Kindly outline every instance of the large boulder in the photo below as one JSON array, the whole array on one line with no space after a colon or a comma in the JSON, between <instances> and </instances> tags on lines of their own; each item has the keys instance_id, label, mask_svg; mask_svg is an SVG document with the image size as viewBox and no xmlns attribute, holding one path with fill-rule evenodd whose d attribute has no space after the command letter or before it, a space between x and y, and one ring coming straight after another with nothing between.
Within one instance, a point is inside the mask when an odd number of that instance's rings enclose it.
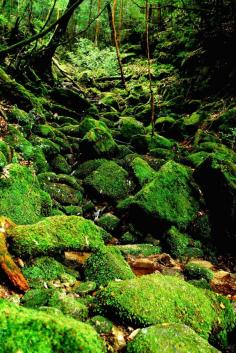
<instances>
[{"instance_id":1,"label":"large boulder","mask_svg":"<svg viewBox=\"0 0 236 353\"><path fill-rule=\"evenodd\" d=\"M235 324L235 314L229 301L223 297L193 286L182 279L175 277L158 274L152 274L129 280L118 282L109 282L108 286L98 292L98 299L103 310L108 314L113 316L121 322L136 327L144 327L155 324L172 323L182 323L188 325L204 338L208 339L211 334L223 344L226 344L228 331L232 330Z\"/></svg>"},{"instance_id":2,"label":"large boulder","mask_svg":"<svg viewBox=\"0 0 236 353\"><path fill-rule=\"evenodd\" d=\"M94 190L96 193L104 198L106 198L114 200L118 200L127 197L132 190L132 183L129 179L128 173L123 168L113 161L104 161L98 168L89 175L85 180L86 185Z\"/></svg>"},{"instance_id":3,"label":"large boulder","mask_svg":"<svg viewBox=\"0 0 236 353\"><path fill-rule=\"evenodd\" d=\"M152 181L147 184L134 196L120 203L119 208L129 208L132 217L134 221L145 227L151 226L155 223L158 227L159 231L163 228L165 229L170 225L175 225L181 228L185 228L196 217L199 206L198 202L195 198L196 190L192 178L190 169L173 161L169 161L161 167Z\"/></svg>"},{"instance_id":4,"label":"large boulder","mask_svg":"<svg viewBox=\"0 0 236 353\"><path fill-rule=\"evenodd\" d=\"M151 326L147 328L141 329L135 338L128 344L126 352L129 353L178 353L220 353L217 349L210 345L206 340L201 337L189 327L185 325L179 324L167 324Z\"/></svg>"},{"instance_id":5,"label":"large boulder","mask_svg":"<svg viewBox=\"0 0 236 353\"><path fill-rule=\"evenodd\" d=\"M8 235L11 239L12 245L11 250L19 256L24 257L46 255L63 251L70 249L80 251L96 251L104 247L103 238L107 235L106 231L96 225L91 221L78 216L55 216L53 217L49 217L33 225L15 226L8 229Z\"/></svg>"},{"instance_id":6,"label":"large boulder","mask_svg":"<svg viewBox=\"0 0 236 353\"><path fill-rule=\"evenodd\" d=\"M65 353L79 352L84 353L102 353L105 351L103 343L94 329L89 325L65 316L58 313L53 315L31 309L18 307L4 300L0 299L0 323L1 327L0 342L0 353L13 353L17 352L38 353L58 353L63 351Z\"/></svg>"},{"instance_id":7,"label":"large boulder","mask_svg":"<svg viewBox=\"0 0 236 353\"><path fill-rule=\"evenodd\" d=\"M130 267L123 257L119 249L114 247L109 247L109 245L106 249L91 255L85 264L85 276L86 280L93 281L100 285L106 285L110 281L115 279L120 280L131 279L135 277Z\"/></svg>"},{"instance_id":8,"label":"large boulder","mask_svg":"<svg viewBox=\"0 0 236 353\"><path fill-rule=\"evenodd\" d=\"M40 189L39 183L32 169L18 164L10 164L5 167L0 175L0 215L11 218L15 222L19 224L28 224L37 222L45 215L49 214L51 209L51 200L50 195Z\"/></svg>"}]
</instances>

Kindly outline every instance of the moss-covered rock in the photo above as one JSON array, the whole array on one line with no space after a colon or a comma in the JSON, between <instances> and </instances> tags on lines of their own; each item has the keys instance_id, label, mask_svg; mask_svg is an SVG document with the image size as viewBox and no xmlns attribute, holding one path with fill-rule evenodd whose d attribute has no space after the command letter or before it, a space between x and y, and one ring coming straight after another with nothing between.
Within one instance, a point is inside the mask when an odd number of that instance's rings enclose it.
<instances>
[{"instance_id":1,"label":"moss-covered rock","mask_svg":"<svg viewBox=\"0 0 236 353\"><path fill-rule=\"evenodd\" d=\"M113 324L111 321L104 317L100 315L97 315L93 317L87 322L91 325L92 325L99 334L107 334L111 333L113 325Z\"/></svg>"},{"instance_id":2,"label":"moss-covered rock","mask_svg":"<svg viewBox=\"0 0 236 353\"><path fill-rule=\"evenodd\" d=\"M89 117L85 117L79 125L78 130L77 132L79 137L83 137L91 130L95 128L101 129L102 130L107 131L109 130L107 126L103 121L94 119L95 118Z\"/></svg>"},{"instance_id":3,"label":"moss-covered rock","mask_svg":"<svg viewBox=\"0 0 236 353\"><path fill-rule=\"evenodd\" d=\"M129 193L132 189L132 183L129 179L127 171L125 170L113 161L106 161L85 179L85 183L94 190L95 190L98 195L114 200L125 198Z\"/></svg>"},{"instance_id":4,"label":"moss-covered rock","mask_svg":"<svg viewBox=\"0 0 236 353\"><path fill-rule=\"evenodd\" d=\"M9 164L0 175L0 213L5 216L10 218L15 222L19 224L25 224L34 223L40 220L42 216L50 213L51 207L51 200L48 194L41 190L37 179L30 168L16 164Z\"/></svg>"},{"instance_id":5,"label":"moss-covered rock","mask_svg":"<svg viewBox=\"0 0 236 353\"><path fill-rule=\"evenodd\" d=\"M186 325L178 324L170 324L166 323L166 324L152 326L143 329L139 331L139 332L132 342L128 343L126 353L162 353L163 351L167 353L212 353L219 353L219 351L208 343L207 341L201 337L194 331Z\"/></svg>"},{"instance_id":6,"label":"moss-covered rock","mask_svg":"<svg viewBox=\"0 0 236 353\"><path fill-rule=\"evenodd\" d=\"M89 160L85 162L78 166L78 167L75 171L75 176L79 178L84 178L90 174L100 166L105 160L106 159L96 159L94 160Z\"/></svg>"},{"instance_id":7,"label":"moss-covered rock","mask_svg":"<svg viewBox=\"0 0 236 353\"><path fill-rule=\"evenodd\" d=\"M155 246L152 244L129 244L125 245L119 245L117 246L123 255L130 255L139 256L137 255L146 256L155 255L161 253L161 249L160 246Z\"/></svg>"},{"instance_id":8,"label":"moss-covered rock","mask_svg":"<svg viewBox=\"0 0 236 353\"><path fill-rule=\"evenodd\" d=\"M68 163L66 159L62 155L58 155L51 161L51 165L54 171L58 173L67 174L69 174L71 171L71 167Z\"/></svg>"},{"instance_id":9,"label":"moss-covered rock","mask_svg":"<svg viewBox=\"0 0 236 353\"><path fill-rule=\"evenodd\" d=\"M95 282L91 281L88 281L84 282L80 282L78 286L76 286L73 288L73 292L78 294L82 296L84 296L95 291L97 287L97 284Z\"/></svg>"},{"instance_id":10,"label":"moss-covered rock","mask_svg":"<svg viewBox=\"0 0 236 353\"><path fill-rule=\"evenodd\" d=\"M131 162L131 166L134 174L138 181L141 186L145 185L147 183L152 181L156 175L156 173L155 171L146 161L139 157L137 157Z\"/></svg>"},{"instance_id":11,"label":"moss-covered rock","mask_svg":"<svg viewBox=\"0 0 236 353\"><path fill-rule=\"evenodd\" d=\"M46 192L50 194L51 198L62 205L81 205L83 198L83 194L81 193L81 189L79 189L79 190L65 184L59 183L45 182L47 183L43 183L43 188Z\"/></svg>"},{"instance_id":12,"label":"moss-covered rock","mask_svg":"<svg viewBox=\"0 0 236 353\"><path fill-rule=\"evenodd\" d=\"M24 267L22 271L30 286L32 288L44 287L45 283L55 280L59 280L64 282L65 278L67 282L75 283L78 272L71 270L59 262L54 259L50 257L41 257L35 259L32 264Z\"/></svg>"},{"instance_id":13,"label":"moss-covered rock","mask_svg":"<svg viewBox=\"0 0 236 353\"><path fill-rule=\"evenodd\" d=\"M7 160L5 156L1 150L0 152L0 171L2 171L2 170L7 164Z\"/></svg>"},{"instance_id":14,"label":"moss-covered rock","mask_svg":"<svg viewBox=\"0 0 236 353\"><path fill-rule=\"evenodd\" d=\"M106 213L99 218L96 223L101 227L105 229L106 231L110 232L114 231L117 227L120 221L119 218L111 213Z\"/></svg>"},{"instance_id":15,"label":"moss-covered rock","mask_svg":"<svg viewBox=\"0 0 236 353\"><path fill-rule=\"evenodd\" d=\"M88 259L85 264L85 269L84 273L86 280L94 281L99 285L106 285L110 281L117 279L121 279L122 280L134 278L134 274L128 264L124 259L119 249L115 247L106 247L105 249L92 255Z\"/></svg>"},{"instance_id":16,"label":"moss-covered rock","mask_svg":"<svg viewBox=\"0 0 236 353\"><path fill-rule=\"evenodd\" d=\"M97 226L91 221L78 216L55 216L53 217L49 217L33 225L20 226L12 227L8 232L8 236L10 236L12 240L12 250L19 256L24 257L44 255L48 255L51 253L58 253L67 249L71 249L81 251L87 250L92 251L96 251L104 247L103 238L106 234L105 230Z\"/></svg>"},{"instance_id":17,"label":"moss-covered rock","mask_svg":"<svg viewBox=\"0 0 236 353\"><path fill-rule=\"evenodd\" d=\"M108 129L94 128L88 131L83 138L80 143L80 148L82 153L86 155L87 159L90 155L90 158L103 157L110 156L114 155L117 150L117 145Z\"/></svg>"},{"instance_id":18,"label":"moss-covered rock","mask_svg":"<svg viewBox=\"0 0 236 353\"><path fill-rule=\"evenodd\" d=\"M219 339L222 344L226 343L227 332L232 330L235 324L235 315L232 307L229 301L223 297L210 292L195 287L189 284L182 279L170 276L165 276L158 274L152 274L133 279L120 282L110 282L107 287L99 291L98 296L100 304L104 311L115 317L125 324L129 324L138 327L143 327L155 324L170 323L182 323L188 325L204 338L208 339L211 334Z\"/></svg>"},{"instance_id":19,"label":"moss-covered rock","mask_svg":"<svg viewBox=\"0 0 236 353\"><path fill-rule=\"evenodd\" d=\"M121 139L125 141L130 141L131 138L135 135L143 134L145 133L145 129L142 123L136 120L135 118L131 117L122 117L119 121L119 125L120 131L119 129Z\"/></svg>"},{"instance_id":20,"label":"moss-covered rock","mask_svg":"<svg viewBox=\"0 0 236 353\"><path fill-rule=\"evenodd\" d=\"M189 262L186 266L185 265L184 272L185 276L189 279L195 280L204 279L208 281L210 281L213 279L214 275L213 271L198 264Z\"/></svg>"},{"instance_id":21,"label":"moss-covered rock","mask_svg":"<svg viewBox=\"0 0 236 353\"><path fill-rule=\"evenodd\" d=\"M65 353L77 352L86 353L103 353L105 350L102 342L96 332L91 326L59 314L55 315L48 314L31 309L18 307L2 299L0 301L0 322L1 326L0 345L0 352L3 353L7 352L12 353L18 352L37 353L58 353L62 351Z\"/></svg>"},{"instance_id":22,"label":"moss-covered rock","mask_svg":"<svg viewBox=\"0 0 236 353\"><path fill-rule=\"evenodd\" d=\"M186 227L196 216L199 206L194 196L194 188L190 170L182 165L179 164L172 161L169 161L161 167L152 181L146 185L132 198L126 200L119 205L120 208L125 208L129 207L131 212L140 212L150 216L150 221L157 220L160 227L170 224L178 225L180 227Z\"/></svg>"},{"instance_id":23,"label":"moss-covered rock","mask_svg":"<svg viewBox=\"0 0 236 353\"><path fill-rule=\"evenodd\" d=\"M0 152L2 152L2 153L5 157L8 163L9 162L11 161L11 158L12 152L10 147L4 140L0 140Z\"/></svg>"}]
</instances>

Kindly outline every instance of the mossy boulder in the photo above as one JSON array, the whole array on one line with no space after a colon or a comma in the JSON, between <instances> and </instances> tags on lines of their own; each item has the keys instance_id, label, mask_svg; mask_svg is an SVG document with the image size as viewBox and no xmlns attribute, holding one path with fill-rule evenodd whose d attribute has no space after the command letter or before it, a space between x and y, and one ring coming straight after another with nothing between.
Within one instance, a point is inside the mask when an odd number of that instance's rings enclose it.
<instances>
[{"instance_id":1,"label":"mossy boulder","mask_svg":"<svg viewBox=\"0 0 236 353\"><path fill-rule=\"evenodd\" d=\"M2 154L4 153L0 151L0 171L2 171L2 170L7 164L7 160L4 154Z\"/></svg>"},{"instance_id":2,"label":"mossy boulder","mask_svg":"<svg viewBox=\"0 0 236 353\"><path fill-rule=\"evenodd\" d=\"M89 117L85 117L79 125L78 130L77 132L79 137L83 137L91 130L95 128L98 128L105 131L109 130L107 126L103 121L94 119L95 118Z\"/></svg>"},{"instance_id":3,"label":"mossy boulder","mask_svg":"<svg viewBox=\"0 0 236 353\"><path fill-rule=\"evenodd\" d=\"M71 170L71 166L68 163L66 159L62 155L58 154L51 162L51 165L54 171L58 173L66 174L70 174Z\"/></svg>"},{"instance_id":4,"label":"mossy boulder","mask_svg":"<svg viewBox=\"0 0 236 353\"><path fill-rule=\"evenodd\" d=\"M148 256L159 254L161 253L161 250L160 246L155 246L152 244L147 244L135 244L119 245L117 246L121 252L124 256L130 255L139 256L139 255L147 257Z\"/></svg>"},{"instance_id":5,"label":"mossy boulder","mask_svg":"<svg viewBox=\"0 0 236 353\"><path fill-rule=\"evenodd\" d=\"M36 310L19 307L7 301L0 299L0 323L1 327L0 344L0 353L6 353L24 352L31 353L58 353L62 351L65 353L77 352L86 353L104 353L105 349L102 341L96 332L91 326L60 314L52 315Z\"/></svg>"},{"instance_id":6,"label":"mossy boulder","mask_svg":"<svg viewBox=\"0 0 236 353\"><path fill-rule=\"evenodd\" d=\"M107 287L100 290L98 297L101 307L107 314L111 315L123 323L131 325L135 327L144 327L155 324L172 323L182 323L188 325L201 336L207 340L212 334L216 340L216 336L222 344L226 344L227 338L227 332L231 331L235 325L235 314L229 301L223 297L208 291L197 288L189 284L182 279L175 277L158 274L152 274L133 279L120 282L110 282Z\"/></svg>"},{"instance_id":7,"label":"mossy boulder","mask_svg":"<svg viewBox=\"0 0 236 353\"><path fill-rule=\"evenodd\" d=\"M102 129L97 127L92 129L87 132L83 138L80 143L80 147L81 151L85 156L86 154L86 158L89 159L88 157L92 158L101 157L112 156L116 153L117 149L117 145L108 129Z\"/></svg>"},{"instance_id":8,"label":"mossy boulder","mask_svg":"<svg viewBox=\"0 0 236 353\"><path fill-rule=\"evenodd\" d=\"M126 170L125 170L113 161L106 161L88 176L85 180L86 185L91 188L99 195L102 197L110 199L115 200L121 199L127 197L132 190L133 185L131 181Z\"/></svg>"},{"instance_id":9,"label":"mossy boulder","mask_svg":"<svg viewBox=\"0 0 236 353\"><path fill-rule=\"evenodd\" d=\"M169 161L161 167L152 181L144 186L135 196L125 200L119 204L119 208L129 208L132 216L138 221L142 215L149 216L149 220L152 224L155 220L161 229L169 224L177 225L181 228L185 228L196 216L199 206L198 202L195 198L195 187L192 180L191 171L186 167L173 161ZM140 217L137 217L137 211L140 216ZM143 224L143 216L141 220ZM136 212L136 217L134 216Z\"/></svg>"},{"instance_id":10,"label":"mossy boulder","mask_svg":"<svg viewBox=\"0 0 236 353\"><path fill-rule=\"evenodd\" d=\"M208 281L208 282L212 280L214 276L214 272L211 270L198 264L189 262L185 267L184 269L184 273L187 278L193 280L197 280L204 279Z\"/></svg>"},{"instance_id":11,"label":"mossy boulder","mask_svg":"<svg viewBox=\"0 0 236 353\"><path fill-rule=\"evenodd\" d=\"M75 171L75 176L79 178L84 178L90 174L95 170L105 161L107 161L104 159L93 159L95 160L90 160L86 161L79 165L77 169Z\"/></svg>"},{"instance_id":12,"label":"mossy boulder","mask_svg":"<svg viewBox=\"0 0 236 353\"><path fill-rule=\"evenodd\" d=\"M131 163L131 167L136 178L141 186L142 186L150 182L155 178L156 174L155 170L143 159L139 157L135 157Z\"/></svg>"},{"instance_id":13,"label":"mossy boulder","mask_svg":"<svg viewBox=\"0 0 236 353\"><path fill-rule=\"evenodd\" d=\"M1 215L11 218L15 222L19 224L25 224L34 223L40 220L45 215L49 214L51 209L51 200L49 195L40 189L39 183L32 169L18 164L9 164L2 172L0 175L0 211Z\"/></svg>"},{"instance_id":14,"label":"mossy boulder","mask_svg":"<svg viewBox=\"0 0 236 353\"><path fill-rule=\"evenodd\" d=\"M231 251L236 243L235 231L236 227L236 172L235 165L233 162L218 158L214 155L207 159L195 170L194 175L195 179L200 186L204 194L207 207L209 210L210 219L212 226L212 232L218 245Z\"/></svg>"},{"instance_id":15,"label":"mossy boulder","mask_svg":"<svg viewBox=\"0 0 236 353\"><path fill-rule=\"evenodd\" d=\"M106 285L110 281L117 279L123 280L128 279L134 278L134 275L130 267L123 257L119 249L115 247L108 247L103 250L92 255L88 259L85 264L85 269L84 273L86 280L93 281L100 285Z\"/></svg>"},{"instance_id":16,"label":"mossy boulder","mask_svg":"<svg viewBox=\"0 0 236 353\"><path fill-rule=\"evenodd\" d=\"M78 273L68 268L61 263L51 257L44 256L34 259L33 263L24 267L22 271L30 286L32 288L44 287L45 283L47 284L54 280L59 280L62 282L67 281L65 282L75 283L77 276L78 278Z\"/></svg>"},{"instance_id":17,"label":"mossy boulder","mask_svg":"<svg viewBox=\"0 0 236 353\"><path fill-rule=\"evenodd\" d=\"M92 325L99 334L108 334L112 332L113 324L111 321L104 317L100 315L97 315L93 317L87 322L91 325Z\"/></svg>"},{"instance_id":18,"label":"mossy boulder","mask_svg":"<svg viewBox=\"0 0 236 353\"><path fill-rule=\"evenodd\" d=\"M193 256L199 257L204 255L202 249L202 245L200 241L194 240L187 234L179 231L175 226L173 226L168 230L167 234L167 238L166 241L171 255L177 258Z\"/></svg>"},{"instance_id":19,"label":"mossy boulder","mask_svg":"<svg viewBox=\"0 0 236 353\"><path fill-rule=\"evenodd\" d=\"M10 162L12 153L11 148L8 143L7 144L4 140L0 140L0 151L4 156L6 158L7 162Z\"/></svg>"},{"instance_id":20,"label":"mossy boulder","mask_svg":"<svg viewBox=\"0 0 236 353\"><path fill-rule=\"evenodd\" d=\"M210 345L206 340L201 337L193 330L189 327L185 325L179 324L170 324L166 323L166 324L152 326L140 330L134 340L128 343L126 351L128 353L162 353L163 351L166 353L216 353L220 353L217 349Z\"/></svg>"},{"instance_id":21,"label":"mossy boulder","mask_svg":"<svg viewBox=\"0 0 236 353\"><path fill-rule=\"evenodd\" d=\"M50 194L51 198L62 205L81 205L83 199L83 195L80 190L76 190L76 189L68 185L60 183L56 183L48 182L43 184L43 189Z\"/></svg>"},{"instance_id":22,"label":"mossy boulder","mask_svg":"<svg viewBox=\"0 0 236 353\"><path fill-rule=\"evenodd\" d=\"M24 257L46 255L54 253L59 253L66 250L89 251L97 251L105 246L102 239L106 236L106 231L97 226L91 221L78 216L55 216L53 217L49 217L33 225L18 226L10 228L8 231L8 236L10 236L12 240L12 251L19 256Z\"/></svg>"},{"instance_id":23,"label":"mossy boulder","mask_svg":"<svg viewBox=\"0 0 236 353\"><path fill-rule=\"evenodd\" d=\"M125 141L130 141L130 140L133 136L141 134L145 134L145 129L142 123L138 121L133 117L121 117L118 123L119 124L119 128L120 138Z\"/></svg>"},{"instance_id":24,"label":"mossy boulder","mask_svg":"<svg viewBox=\"0 0 236 353\"><path fill-rule=\"evenodd\" d=\"M99 218L96 223L101 227L107 231L110 232L114 231L117 227L120 221L120 219L116 216L111 213L106 213Z\"/></svg>"}]
</instances>

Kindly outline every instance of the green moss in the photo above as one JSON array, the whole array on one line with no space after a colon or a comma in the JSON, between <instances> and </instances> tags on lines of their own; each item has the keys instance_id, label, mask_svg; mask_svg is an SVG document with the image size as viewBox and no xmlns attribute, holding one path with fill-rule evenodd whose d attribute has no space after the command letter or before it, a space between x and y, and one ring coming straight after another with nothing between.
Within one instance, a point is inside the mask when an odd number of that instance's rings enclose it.
<instances>
[{"instance_id":1,"label":"green moss","mask_svg":"<svg viewBox=\"0 0 236 353\"><path fill-rule=\"evenodd\" d=\"M89 250L92 251L96 251L104 247L104 244L102 238L105 237L106 232L101 228L95 225L92 221L84 219L83 217L71 216L57 216L53 217L49 217L33 225L19 226L11 228L8 233L12 240L12 250L19 256L23 257L44 255L48 255L51 253L58 253L70 249L81 251Z\"/></svg>"},{"instance_id":2,"label":"green moss","mask_svg":"<svg viewBox=\"0 0 236 353\"><path fill-rule=\"evenodd\" d=\"M48 171L49 167L47 161L43 152L40 148L36 147L34 147L33 150L33 157L32 155L33 164L37 174L40 173L42 173Z\"/></svg>"},{"instance_id":3,"label":"green moss","mask_svg":"<svg viewBox=\"0 0 236 353\"><path fill-rule=\"evenodd\" d=\"M95 291L97 286L95 282L89 281L85 281L87 282L83 282L79 283L79 285L74 287L73 289L73 293L74 292L81 295L82 296L84 296Z\"/></svg>"},{"instance_id":4,"label":"green moss","mask_svg":"<svg viewBox=\"0 0 236 353\"><path fill-rule=\"evenodd\" d=\"M168 149L172 149L176 144L176 142L162 136L158 134L153 136L149 135L147 137L149 150L157 149L161 148Z\"/></svg>"},{"instance_id":5,"label":"green moss","mask_svg":"<svg viewBox=\"0 0 236 353\"><path fill-rule=\"evenodd\" d=\"M91 325L92 325L99 334L107 334L111 333L113 327L113 323L111 321L104 317L100 315L97 315L93 317L87 322Z\"/></svg>"},{"instance_id":6,"label":"green moss","mask_svg":"<svg viewBox=\"0 0 236 353\"><path fill-rule=\"evenodd\" d=\"M140 255L147 256L159 254L161 253L161 249L159 246L155 246L151 244L137 244L133 245L119 245L117 246L123 255L133 255L135 256Z\"/></svg>"},{"instance_id":7,"label":"green moss","mask_svg":"<svg viewBox=\"0 0 236 353\"><path fill-rule=\"evenodd\" d=\"M28 160L32 158L34 154L34 149L32 144L25 138L23 134L19 129L14 126L10 125L8 125L9 134L5 137L5 142L11 147L15 149L15 151L21 153L24 159Z\"/></svg>"},{"instance_id":8,"label":"green moss","mask_svg":"<svg viewBox=\"0 0 236 353\"><path fill-rule=\"evenodd\" d=\"M87 306L78 299L76 299L73 297L69 296L62 292L56 291L50 298L47 304L49 306L51 306L60 310L63 314L74 318L75 319L83 321L87 319L88 315L88 310Z\"/></svg>"},{"instance_id":9,"label":"green moss","mask_svg":"<svg viewBox=\"0 0 236 353\"><path fill-rule=\"evenodd\" d=\"M162 353L163 351L166 353L215 353L220 352L212 346L204 339L198 335L192 329L185 325L179 324L169 324L167 323L162 325L157 325L142 329L139 332L132 342L128 343L126 353Z\"/></svg>"},{"instance_id":10,"label":"green moss","mask_svg":"<svg viewBox=\"0 0 236 353\"><path fill-rule=\"evenodd\" d=\"M83 214L83 210L81 206L71 205L72 206L68 205L70 206L64 206L63 208L63 212L64 210L65 214L69 216L74 215L78 216Z\"/></svg>"},{"instance_id":11,"label":"green moss","mask_svg":"<svg viewBox=\"0 0 236 353\"><path fill-rule=\"evenodd\" d=\"M209 269L194 263L191 263L191 262L187 264L184 269L184 273L188 279L197 279L195 280L202 279L207 279L205 280L210 281L213 279L214 275L213 271Z\"/></svg>"},{"instance_id":12,"label":"green moss","mask_svg":"<svg viewBox=\"0 0 236 353\"><path fill-rule=\"evenodd\" d=\"M137 240L138 242L137 236L132 233L128 231L124 233L121 237L121 242L124 244L132 244L137 243Z\"/></svg>"},{"instance_id":13,"label":"green moss","mask_svg":"<svg viewBox=\"0 0 236 353\"><path fill-rule=\"evenodd\" d=\"M85 183L89 186L93 188L99 195L115 200L125 198L129 193L132 189L132 185L131 181L129 181L128 177L128 173L121 167L113 161L106 161L99 167L93 172L85 179Z\"/></svg>"},{"instance_id":14,"label":"green moss","mask_svg":"<svg viewBox=\"0 0 236 353\"><path fill-rule=\"evenodd\" d=\"M25 307L32 308L38 308L42 306L47 306L49 300L55 291L55 289L48 289L42 288L44 289L32 289L27 292L26 293L22 298L21 300L21 304Z\"/></svg>"},{"instance_id":15,"label":"green moss","mask_svg":"<svg viewBox=\"0 0 236 353\"><path fill-rule=\"evenodd\" d=\"M48 209L50 209L50 203L51 201L49 196L42 193L37 179L30 168L16 164L9 164L0 175L0 212L1 214L10 218L16 223L23 224L35 223L41 219L43 214L48 213Z\"/></svg>"},{"instance_id":16,"label":"green moss","mask_svg":"<svg viewBox=\"0 0 236 353\"><path fill-rule=\"evenodd\" d=\"M120 221L118 217L110 213L108 213L103 215L97 220L97 224L101 227L105 229L105 230L109 232L114 231L117 227Z\"/></svg>"},{"instance_id":17,"label":"green moss","mask_svg":"<svg viewBox=\"0 0 236 353\"><path fill-rule=\"evenodd\" d=\"M71 170L71 167L63 156L58 154L58 155L52 160L51 165L55 172L60 173L66 174L70 174Z\"/></svg>"},{"instance_id":18,"label":"green moss","mask_svg":"<svg viewBox=\"0 0 236 353\"><path fill-rule=\"evenodd\" d=\"M170 229L168 232L167 238L167 242L170 248L170 254L178 258L184 256L187 252L188 247L190 242L190 240L189 236L180 232L177 228L173 226Z\"/></svg>"},{"instance_id":19,"label":"green moss","mask_svg":"<svg viewBox=\"0 0 236 353\"><path fill-rule=\"evenodd\" d=\"M175 152L172 150L171 150L164 148L154 148L149 150L150 154L150 155L156 158L158 158L166 160L170 160L175 158Z\"/></svg>"},{"instance_id":20,"label":"green moss","mask_svg":"<svg viewBox=\"0 0 236 353\"><path fill-rule=\"evenodd\" d=\"M131 325L135 327L144 327L149 325L165 323L182 323L188 325L204 338L208 339L211 334L215 337L216 331L220 340L220 333L232 330L235 324L235 315L232 307L229 301L219 295L195 287L189 284L182 279L170 276L165 276L158 274L152 274L133 279L120 282L110 282L107 287L101 290L98 294L98 299L104 311L117 318L123 323ZM220 317L225 315L224 322ZM224 306L221 305L222 299Z\"/></svg>"},{"instance_id":21,"label":"green moss","mask_svg":"<svg viewBox=\"0 0 236 353\"><path fill-rule=\"evenodd\" d=\"M139 182L140 185L142 186L149 182L153 180L156 174L156 173L154 170L146 161L139 157L137 157L131 162L131 166L133 170L135 176Z\"/></svg>"},{"instance_id":22,"label":"green moss","mask_svg":"<svg viewBox=\"0 0 236 353\"><path fill-rule=\"evenodd\" d=\"M120 130L119 129L121 139L125 141L130 141L130 140L134 135L145 134L145 129L142 123L136 120L135 118L131 117L122 117L118 122Z\"/></svg>"},{"instance_id":23,"label":"green moss","mask_svg":"<svg viewBox=\"0 0 236 353\"><path fill-rule=\"evenodd\" d=\"M59 353L63 351L65 353L77 352L86 353L101 353L105 351L103 344L96 332L91 326L59 314L48 314L31 309L23 308L18 307L2 299L0 301L0 323L1 327L0 338L0 353L6 353L24 352L31 353Z\"/></svg>"},{"instance_id":24,"label":"green moss","mask_svg":"<svg viewBox=\"0 0 236 353\"><path fill-rule=\"evenodd\" d=\"M77 272L69 269L59 262L54 259L50 257L42 257L35 259L32 265L24 267L22 271L24 275L28 281L31 287L43 287L45 283L54 280L58 279L63 282L65 275L70 275L70 281L75 282L75 278L79 275Z\"/></svg>"},{"instance_id":25,"label":"green moss","mask_svg":"<svg viewBox=\"0 0 236 353\"><path fill-rule=\"evenodd\" d=\"M90 174L100 166L105 161L107 161L104 159L97 159L93 160L89 160L85 162L78 166L78 167L75 172L75 175L79 178L84 178Z\"/></svg>"},{"instance_id":26,"label":"green moss","mask_svg":"<svg viewBox=\"0 0 236 353\"><path fill-rule=\"evenodd\" d=\"M117 145L109 131L102 128L94 128L88 131L83 138L80 143L80 146L81 152L95 158L98 157L111 156L115 153L117 149Z\"/></svg>"},{"instance_id":27,"label":"green moss","mask_svg":"<svg viewBox=\"0 0 236 353\"><path fill-rule=\"evenodd\" d=\"M8 163L9 162L11 161L11 154L12 154L10 146L4 141L2 140L0 140L0 152L2 152L2 153L5 157Z\"/></svg>"},{"instance_id":28,"label":"green moss","mask_svg":"<svg viewBox=\"0 0 236 353\"><path fill-rule=\"evenodd\" d=\"M44 138L33 135L32 137L31 135L30 141L33 145L38 147L41 149L45 156L54 156L60 153L61 148L58 144L54 142L49 139Z\"/></svg>"},{"instance_id":29,"label":"green moss","mask_svg":"<svg viewBox=\"0 0 236 353\"><path fill-rule=\"evenodd\" d=\"M62 205L70 205L77 206L81 204L83 199L83 196L80 190L77 190L65 184L59 183L54 183L48 182L43 184L43 189L47 192L49 193L53 200L60 203Z\"/></svg>"},{"instance_id":30,"label":"green moss","mask_svg":"<svg viewBox=\"0 0 236 353\"><path fill-rule=\"evenodd\" d=\"M200 151L200 152L191 153L187 158L189 162L190 161L192 165L192 166L196 168L197 167L208 158L210 154L209 153L204 151Z\"/></svg>"},{"instance_id":31,"label":"green moss","mask_svg":"<svg viewBox=\"0 0 236 353\"><path fill-rule=\"evenodd\" d=\"M10 112L8 117L10 122L19 124L20 126L24 126L24 129L31 130L35 122L33 115L28 113L23 110L18 108L17 106L13 106L12 110Z\"/></svg>"},{"instance_id":32,"label":"green moss","mask_svg":"<svg viewBox=\"0 0 236 353\"><path fill-rule=\"evenodd\" d=\"M128 264L124 259L119 249L115 247L106 247L105 249L92 255L88 259L85 264L85 269L84 273L86 280L94 281L99 285L106 285L109 281L117 279L121 279L122 280L126 279L130 279L134 277L134 275L131 269Z\"/></svg>"},{"instance_id":33,"label":"green moss","mask_svg":"<svg viewBox=\"0 0 236 353\"><path fill-rule=\"evenodd\" d=\"M3 168L7 165L7 161L5 155L4 156L3 152L0 151L0 170L1 172Z\"/></svg>"},{"instance_id":34,"label":"green moss","mask_svg":"<svg viewBox=\"0 0 236 353\"><path fill-rule=\"evenodd\" d=\"M105 131L108 131L108 129L107 125L103 122L99 120L96 120L90 117L85 117L79 125L78 131L77 132L79 137L83 137L91 130L95 128L98 128Z\"/></svg>"},{"instance_id":35,"label":"green moss","mask_svg":"<svg viewBox=\"0 0 236 353\"><path fill-rule=\"evenodd\" d=\"M195 217L199 206L193 195L194 195L194 189L190 170L182 165L179 164L172 161L169 161L161 167L153 181L144 186L134 197L129 199L119 206L122 207L135 206L137 207L161 222L166 224L170 223L178 225L181 227L186 227Z\"/></svg>"},{"instance_id":36,"label":"green moss","mask_svg":"<svg viewBox=\"0 0 236 353\"><path fill-rule=\"evenodd\" d=\"M195 280L189 280L188 282L193 285L199 288L210 290L211 290L211 285L210 287L209 281L203 278Z\"/></svg>"}]
</instances>

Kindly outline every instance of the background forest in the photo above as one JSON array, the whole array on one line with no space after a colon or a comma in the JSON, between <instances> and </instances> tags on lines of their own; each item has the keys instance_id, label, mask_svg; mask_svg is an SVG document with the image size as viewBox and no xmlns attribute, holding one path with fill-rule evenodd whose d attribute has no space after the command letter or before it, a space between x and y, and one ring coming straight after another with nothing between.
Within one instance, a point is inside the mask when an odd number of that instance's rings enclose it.
<instances>
[{"instance_id":1,"label":"background forest","mask_svg":"<svg viewBox=\"0 0 236 353\"><path fill-rule=\"evenodd\" d=\"M236 123L236 0L37 0L2 0L0 6L0 353L95 353L112 352L135 353L220 353L235 353L236 253Z\"/></svg>"}]
</instances>

